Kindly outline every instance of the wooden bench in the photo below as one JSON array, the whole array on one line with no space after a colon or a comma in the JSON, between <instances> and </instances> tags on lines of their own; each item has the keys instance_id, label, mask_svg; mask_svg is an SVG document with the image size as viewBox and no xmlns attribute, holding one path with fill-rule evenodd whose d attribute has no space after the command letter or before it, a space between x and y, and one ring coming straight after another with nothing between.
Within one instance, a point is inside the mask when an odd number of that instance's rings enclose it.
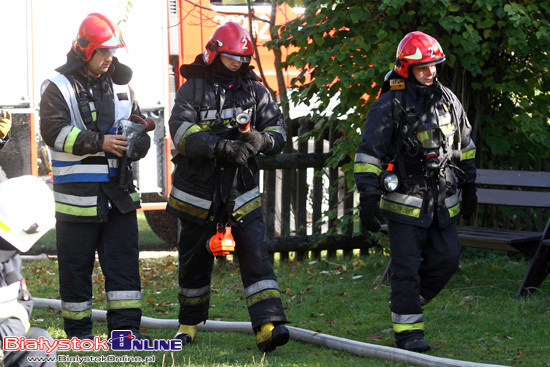
<instances>
[{"instance_id":1,"label":"wooden bench","mask_svg":"<svg viewBox=\"0 0 550 367\"><path fill-rule=\"evenodd\" d=\"M516 207L521 208L534 208L537 212L537 223L533 226L541 228L541 231L526 231L521 228L513 229L507 229L491 227L478 227L462 225L458 226L459 239L462 246L521 252L532 258L531 262L515 297L531 294L543 282L550 272L550 218L548 214L550 207L550 172L514 171L505 170L477 169L477 182L478 212L481 205ZM387 269L383 276L383 281L387 276Z\"/></svg>"}]
</instances>

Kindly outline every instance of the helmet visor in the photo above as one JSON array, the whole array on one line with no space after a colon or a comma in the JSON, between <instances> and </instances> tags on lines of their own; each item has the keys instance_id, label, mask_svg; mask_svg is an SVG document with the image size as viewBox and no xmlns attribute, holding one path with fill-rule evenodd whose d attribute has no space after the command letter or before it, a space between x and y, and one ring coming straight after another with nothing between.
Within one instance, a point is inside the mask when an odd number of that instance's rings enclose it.
<instances>
[{"instance_id":1,"label":"helmet visor","mask_svg":"<svg viewBox=\"0 0 550 367\"><path fill-rule=\"evenodd\" d=\"M111 38L103 42L100 47L105 48L117 48L124 47L125 43L123 39L122 34L119 29L115 29L115 30L112 35Z\"/></svg>"},{"instance_id":2,"label":"helmet visor","mask_svg":"<svg viewBox=\"0 0 550 367\"><path fill-rule=\"evenodd\" d=\"M221 53L221 55L243 63L250 63L251 61L251 56L233 55L234 54L225 53Z\"/></svg>"}]
</instances>

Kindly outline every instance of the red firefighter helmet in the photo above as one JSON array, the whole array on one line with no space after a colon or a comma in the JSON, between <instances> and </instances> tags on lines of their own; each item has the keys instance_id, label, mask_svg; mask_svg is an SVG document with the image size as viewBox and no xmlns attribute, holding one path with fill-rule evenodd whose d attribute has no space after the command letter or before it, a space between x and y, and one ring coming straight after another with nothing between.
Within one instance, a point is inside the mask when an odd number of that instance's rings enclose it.
<instances>
[{"instance_id":1,"label":"red firefighter helmet","mask_svg":"<svg viewBox=\"0 0 550 367\"><path fill-rule=\"evenodd\" d=\"M102 14L96 13L90 13L83 21L80 26L76 39L73 41L72 48L81 59L88 62L92 57L95 50L99 48L114 49L125 47L125 43L120 30L116 24L115 24Z\"/></svg>"},{"instance_id":2,"label":"red firefighter helmet","mask_svg":"<svg viewBox=\"0 0 550 367\"><path fill-rule=\"evenodd\" d=\"M234 22L227 22L216 29L206 46L203 55L203 59L206 64L209 65L213 63L218 54L223 53L244 63L250 63L254 50L251 38L248 32L240 25Z\"/></svg>"},{"instance_id":3,"label":"red firefighter helmet","mask_svg":"<svg viewBox=\"0 0 550 367\"><path fill-rule=\"evenodd\" d=\"M415 31L407 34L401 41L397 49L395 67L395 71L404 78L408 78L411 65L412 66L418 66L431 63L439 64L445 61L445 56L439 42L434 38L420 31Z\"/></svg>"}]
</instances>

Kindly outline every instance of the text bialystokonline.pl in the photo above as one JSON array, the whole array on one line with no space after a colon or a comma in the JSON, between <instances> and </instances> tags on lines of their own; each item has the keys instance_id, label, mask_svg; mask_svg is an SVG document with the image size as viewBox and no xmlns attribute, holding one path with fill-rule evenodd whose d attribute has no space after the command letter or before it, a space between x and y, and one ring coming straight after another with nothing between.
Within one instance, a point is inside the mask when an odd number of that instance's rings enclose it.
<instances>
[{"instance_id":1,"label":"text bialystokonline.pl","mask_svg":"<svg viewBox=\"0 0 550 367\"><path fill-rule=\"evenodd\" d=\"M139 356L117 355L86 356L64 355L59 355L55 357L40 357L36 356L32 357L27 357L28 363L42 363L46 362L73 363L81 364L86 363L143 363L147 364L155 362L155 355L147 356Z\"/></svg>"},{"instance_id":2,"label":"text bialystokonline.pl","mask_svg":"<svg viewBox=\"0 0 550 367\"><path fill-rule=\"evenodd\" d=\"M20 350L33 351L42 351L49 355L55 352L64 352L71 351L84 352L93 351L100 352L101 356L80 356L58 355L55 361L62 362L133 362L150 363L149 358L154 362L154 356L126 356L104 355L108 351L180 351L182 348L182 341L178 339L171 339L165 340L161 339L147 340L142 340L136 339L131 330L113 330L108 340L96 336L93 340L81 340L74 337L71 339L59 339L49 340L42 337L38 339L28 339L24 337L7 336L3 338L3 347L4 351L16 351ZM52 358L50 357L32 356L28 358ZM59 358L65 358L63 361Z\"/></svg>"}]
</instances>

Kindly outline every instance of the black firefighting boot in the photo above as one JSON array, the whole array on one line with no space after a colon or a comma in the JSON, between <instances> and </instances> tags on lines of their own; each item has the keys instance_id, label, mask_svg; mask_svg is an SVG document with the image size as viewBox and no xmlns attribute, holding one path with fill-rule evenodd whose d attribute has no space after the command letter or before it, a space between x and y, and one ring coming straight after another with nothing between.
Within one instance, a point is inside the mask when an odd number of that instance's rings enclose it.
<instances>
[{"instance_id":1,"label":"black firefighting boot","mask_svg":"<svg viewBox=\"0 0 550 367\"><path fill-rule=\"evenodd\" d=\"M178 339L182 340L182 345L191 344L195 338L197 327L196 325L180 325L178 330L175 336L176 339Z\"/></svg>"},{"instance_id":2,"label":"black firefighting boot","mask_svg":"<svg viewBox=\"0 0 550 367\"><path fill-rule=\"evenodd\" d=\"M258 349L263 352L270 352L276 349L277 346L281 346L287 343L289 339L289 331L287 327L281 324L274 326L274 324L270 322L261 325L259 330L256 330L256 336Z\"/></svg>"},{"instance_id":3,"label":"black firefighting boot","mask_svg":"<svg viewBox=\"0 0 550 367\"><path fill-rule=\"evenodd\" d=\"M407 331L395 333L395 343L398 348L403 349L410 351L417 352L426 352L431 349L430 345L424 340L424 332L421 330L416 330L412 331Z\"/></svg>"}]
</instances>

